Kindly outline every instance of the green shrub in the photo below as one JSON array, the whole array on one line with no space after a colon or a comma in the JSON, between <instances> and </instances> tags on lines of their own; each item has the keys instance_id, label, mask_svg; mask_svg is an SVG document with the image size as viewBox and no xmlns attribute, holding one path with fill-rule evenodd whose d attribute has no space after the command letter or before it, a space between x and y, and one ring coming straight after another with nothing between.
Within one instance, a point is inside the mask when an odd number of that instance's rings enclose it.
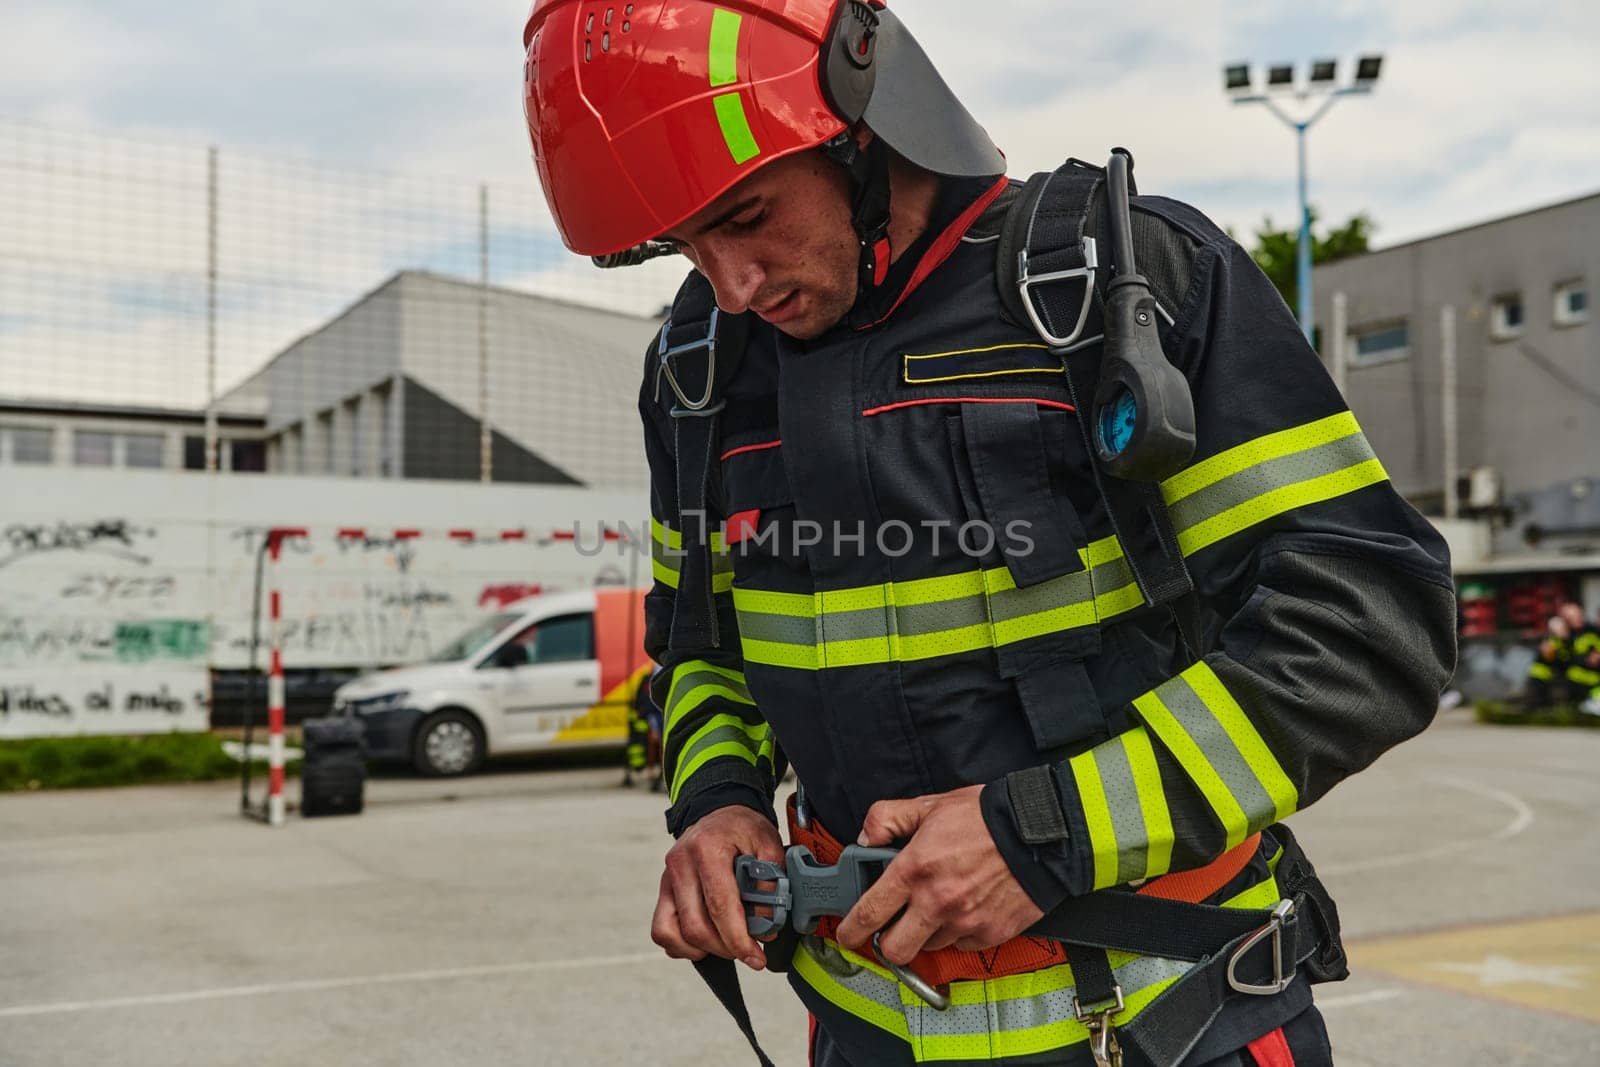
<instances>
[{"instance_id":1,"label":"green shrub","mask_svg":"<svg viewBox=\"0 0 1600 1067\"><path fill-rule=\"evenodd\" d=\"M1531 710L1527 710L1518 705L1482 700L1475 705L1476 717L1481 722L1499 725L1521 725L1600 728L1600 716L1588 715L1569 705L1559 705Z\"/></svg>"},{"instance_id":2,"label":"green shrub","mask_svg":"<svg viewBox=\"0 0 1600 1067\"><path fill-rule=\"evenodd\" d=\"M0 792L45 789L81 788L219 780L236 777L240 772L239 763L222 751L220 739L210 733L131 736L42 738L0 741ZM291 775L298 770L298 763L290 763L287 770Z\"/></svg>"}]
</instances>

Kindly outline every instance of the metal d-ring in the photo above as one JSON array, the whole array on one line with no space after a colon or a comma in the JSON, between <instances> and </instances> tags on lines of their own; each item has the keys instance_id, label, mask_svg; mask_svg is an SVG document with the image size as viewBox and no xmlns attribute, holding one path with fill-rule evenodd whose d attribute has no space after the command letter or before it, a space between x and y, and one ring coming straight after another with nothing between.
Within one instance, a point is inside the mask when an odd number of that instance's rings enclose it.
<instances>
[{"instance_id":1,"label":"metal d-ring","mask_svg":"<svg viewBox=\"0 0 1600 1067\"><path fill-rule=\"evenodd\" d=\"M932 1008L942 1012L948 1010L951 1005L951 999L910 969L891 962L884 953L881 947L882 929L874 934L872 943L874 952L879 960L898 980Z\"/></svg>"},{"instance_id":2,"label":"metal d-ring","mask_svg":"<svg viewBox=\"0 0 1600 1067\"><path fill-rule=\"evenodd\" d=\"M672 326L670 322L662 327L658 347L658 383L664 377L686 414L711 414L706 410L712 402L716 380L716 347L720 309L712 307L705 338L674 346L669 346L669 337ZM674 358L703 348L707 351L707 374L704 396L698 400L690 399L683 390L672 368Z\"/></svg>"}]
</instances>

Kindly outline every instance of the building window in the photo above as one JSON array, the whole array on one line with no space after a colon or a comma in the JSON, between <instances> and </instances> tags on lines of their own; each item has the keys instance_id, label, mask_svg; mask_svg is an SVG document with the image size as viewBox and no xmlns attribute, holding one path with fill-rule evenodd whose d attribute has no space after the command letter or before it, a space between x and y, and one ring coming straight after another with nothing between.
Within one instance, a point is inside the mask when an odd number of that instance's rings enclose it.
<instances>
[{"instance_id":1,"label":"building window","mask_svg":"<svg viewBox=\"0 0 1600 1067\"><path fill-rule=\"evenodd\" d=\"M364 450L363 418L365 414L360 395L344 403L344 421L349 433L348 474L354 477L362 477L365 473L364 465L365 461Z\"/></svg>"},{"instance_id":2,"label":"building window","mask_svg":"<svg viewBox=\"0 0 1600 1067\"><path fill-rule=\"evenodd\" d=\"M318 414L316 425L317 447L318 448L316 473L331 475L335 473L336 442L335 429L335 414L332 409Z\"/></svg>"},{"instance_id":3,"label":"building window","mask_svg":"<svg viewBox=\"0 0 1600 1067\"><path fill-rule=\"evenodd\" d=\"M49 427L0 426L0 447L9 443L9 461L14 464L35 465L48 465L54 461L53 431Z\"/></svg>"},{"instance_id":4,"label":"building window","mask_svg":"<svg viewBox=\"0 0 1600 1067\"><path fill-rule=\"evenodd\" d=\"M158 434L127 434L124 439L124 465L129 468L150 469L159 469L164 466L165 438Z\"/></svg>"},{"instance_id":5,"label":"building window","mask_svg":"<svg viewBox=\"0 0 1600 1067\"><path fill-rule=\"evenodd\" d=\"M1490 325L1491 337L1497 340L1507 340L1521 335L1525 319L1521 293L1510 293L1495 297L1491 308Z\"/></svg>"},{"instance_id":6,"label":"building window","mask_svg":"<svg viewBox=\"0 0 1600 1067\"><path fill-rule=\"evenodd\" d=\"M1586 282L1580 280L1563 283L1555 287L1553 319L1555 325L1562 327L1580 325L1589 319Z\"/></svg>"},{"instance_id":7,"label":"building window","mask_svg":"<svg viewBox=\"0 0 1600 1067\"><path fill-rule=\"evenodd\" d=\"M1374 365L1407 358L1409 354L1409 328L1406 322L1384 324L1360 329L1352 334L1347 348L1349 365L1356 367Z\"/></svg>"},{"instance_id":8,"label":"building window","mask_svg":"<svg viewBox=\"0 0 1600 1067\"><path fill-rule=\"evenodd\" d=\"M114 462L114 435L108 432L76 430L73 433L73 463L78 466L99 467L111 467Z\"/></svg>"},{"instance_id":9,"label":"building window","mask_svg":"<svg viewBox=\"0 0 1600 1067\"><path fill-rule=\"evenodd\" d=\"M266 444L259 440L233 440L226 443L231 462L231 470L235 472L264 472L267 468Z\"/></svg>"}]
</instances>

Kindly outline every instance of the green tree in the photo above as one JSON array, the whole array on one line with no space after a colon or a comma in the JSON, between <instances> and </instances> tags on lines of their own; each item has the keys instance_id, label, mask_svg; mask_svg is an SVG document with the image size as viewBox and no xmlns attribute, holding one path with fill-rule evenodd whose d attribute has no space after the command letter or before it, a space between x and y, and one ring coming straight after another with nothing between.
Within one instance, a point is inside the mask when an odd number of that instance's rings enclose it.
<instances>
[{"instance_id":1,"label":"green tree","mask_svg":"<svg viewBox=\"0 0 1600 1067\"><path fill-rule=\"evenodd\" d=\"M1255 244L1251 251L1253 259L1277 288L1290 308L1296 310L1298 297L1297 272L1298 228L1282 230L1275 228L1268 216L1255 234ZM1312 238L1312 263L1316 265L1332 262L1368 251L1369 240L1376 227L1370 216L1363 213L1353 216L1342 226L1319 236L1316 227L1318 219L1314 206L1311 210Z\"/></svg>"}]
</instances>

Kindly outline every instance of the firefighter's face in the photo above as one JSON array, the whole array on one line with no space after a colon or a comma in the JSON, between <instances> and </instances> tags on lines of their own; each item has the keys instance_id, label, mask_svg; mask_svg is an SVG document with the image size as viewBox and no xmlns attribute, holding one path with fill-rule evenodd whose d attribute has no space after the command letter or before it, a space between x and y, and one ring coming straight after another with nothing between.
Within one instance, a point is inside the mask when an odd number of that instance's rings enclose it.
<instances>
[{"instance_id":1,"label":"firefighter's face","mask_svg":"<svg viewBox=\"0 0 1600 1067\"><path fill-rule=\"evenodd\" d=\"M787 335L802 340L816 338L840 321L856 301L859 248L851 222L848 180L844 170L815 150L782 159L756 172L668 235L713 286L719 308L734 315L749 310Z\"/></svg>"}]
</instances>

